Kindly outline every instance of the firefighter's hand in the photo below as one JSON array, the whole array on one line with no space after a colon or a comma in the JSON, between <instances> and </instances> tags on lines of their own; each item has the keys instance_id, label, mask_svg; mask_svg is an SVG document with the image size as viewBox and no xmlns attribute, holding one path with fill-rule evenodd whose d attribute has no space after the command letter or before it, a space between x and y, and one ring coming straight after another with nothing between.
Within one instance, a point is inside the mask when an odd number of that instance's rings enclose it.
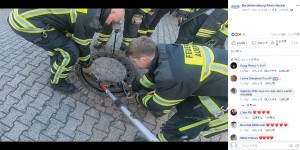
<instances>
[{"instance_id":1,"label":"firefighter's hand","mask_svg":"<svg viewBox=\"0 0 300 150\"><path fill-rule=\"evenodd\" d=\"M138 81L140 80L135 80L137 81L133 81L132 86L132 90L133 92L137 92L143 89L143 85Z\"/></svg>"},{"instance_id":2,"label":"firefighter's hand","mask_svg":"<svg viewBox=\"0 0 300 150\"><path fill-rule=\"evenodd\" d=\"M186 17L184 16L177 16L178 20L178 24L179 24L185 21L186 19Z\"/></svg>"},{"instance_id":3,"label":"firefighter's hand","mask_svg":"<svg viewBox=\"0 0 300 150\"><path fill-rule=\"evenodd\" d=\"M146 14L149 14L151 16L156 12L153 11L152 13L151 11Z\"/></svg>"},{"instance_id":4,"label":"firefighter's hand","mask_svg":"<svg viewBox=\"0 0 300 150\"><path fill-rule=\"evenodd\" d=\"M135 99L137 103L141 103L142 100L145 95L146 97L147 91L143 90L141 90L135 95Z\"/></svg>"},{"instance_id":5,"label":"firefighter's hand","mask_svg":"<svg viewBox=\"0 0 300 150\"><path fill-rule=\"evenodd\" d=\"M133 15L132 20L132 24L137 24L137 25L142 23L143 15L138 13L137 13Z\"/></svg>"}]
</instances>

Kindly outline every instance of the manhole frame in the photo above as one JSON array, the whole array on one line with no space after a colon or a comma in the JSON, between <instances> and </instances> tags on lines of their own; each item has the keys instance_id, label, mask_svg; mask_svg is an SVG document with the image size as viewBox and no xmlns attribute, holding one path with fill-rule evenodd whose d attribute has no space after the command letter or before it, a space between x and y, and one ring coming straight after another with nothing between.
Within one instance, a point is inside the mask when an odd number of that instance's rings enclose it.
<instances>
[{"instance_id":1,"label":"manhole frame","mask_svg":"<svg viewBox=\"0 0 300 150\"><path fill-rule=\"evenodd\" d=\"M125 57L119 54L103 51L98 51L91 54L91 58L93 61L97 59L102 57L105 58L111 58L117 61L123 65L126 69L126 75L123 81L126 83L131 82L129 81L134 81L140 78L140 74L138 72L137 68ZM95 93L100 95L105 94L105 91L102 91L96 81L91 81L94 79L93 78L82 71L82 67L81 65L77 65L77 66L75 69L77 75L79 79L84 85L84 86ZM125 94L122 89L119 86L113 85L107 88L116 95L120 96Z\"/></svg>"}]
</instances>

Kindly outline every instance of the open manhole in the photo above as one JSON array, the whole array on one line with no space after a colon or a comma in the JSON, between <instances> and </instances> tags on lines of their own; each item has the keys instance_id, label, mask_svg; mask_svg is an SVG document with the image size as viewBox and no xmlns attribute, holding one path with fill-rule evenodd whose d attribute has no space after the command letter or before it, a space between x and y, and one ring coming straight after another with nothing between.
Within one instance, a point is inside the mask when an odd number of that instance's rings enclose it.
<instances>
[{"instance_id":1,"label":"open manhole","mask_svg":"<svg viewBox=\"0 0 300 150\"><path fill-rule=\"evenodd\" d=\"M116 83L122 80L126 83L129 83L139 78L139 74L137 70L131 62L123 56L114 53L97 51L99 52L97 52L91 54L91 58L93 61L93 65L92 65L94 69L93 73L95 77L96 77L101 81L108 80L113 82ZM99 83L98 83L96 78L87 74L82 71L82 67L78 64L76 68L76 74L77 72L79 78L86 87L91 90L98 94L102 94L104 93L99 86ZM113 93L117 95L124 95L123 89L122 89L120 85L113 84L107 87Z\"/></svg>"}]
</instances>

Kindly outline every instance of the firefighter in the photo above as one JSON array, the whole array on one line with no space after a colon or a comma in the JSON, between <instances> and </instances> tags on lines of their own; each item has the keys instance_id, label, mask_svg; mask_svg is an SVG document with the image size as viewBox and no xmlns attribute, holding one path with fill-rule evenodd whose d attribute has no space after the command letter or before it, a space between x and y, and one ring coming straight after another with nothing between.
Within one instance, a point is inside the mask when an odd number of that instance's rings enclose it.
<instances>
[{"instance_id":1,"label":"firefighter","mask_svg":"<svg viewBox=\"0 0 300 150\"><path fill-rule=\"evenodd\" d=\"M113 28L112 29L112 24L107 25L106 23L104 26L99 28L98 31L99 35L95 44L94 43L94 47L98 49L99 48L100 48L105 45L108 41L112 32Z\"/></svg>"},{"instance_id":2,"label":"firefighter","mask_svg":"<svg viewBox=\"0 0 300 150\"><path fill-rule=\"evenodd\" d=\"M200 45L184 44L160 44L156 45L149 37L141 36L130 43L126 49L125 54L139 67L143 69L148 69L148 72L140 79L133 84L132 90L138 92L136 96L136 101L146 108L156 116L158 117L170 112L173 107L176 107L177 111L162 127L157 136L160 141L180 141L183 139L187 140L195 138L200 134L205 137L209 137L216 134L227 131L228 127L227 125L228 115L227 111L228 99L228 59L227 51Z\"/></svg>"},{"instance_id":3,"label":"firefighter","mask_svg":"<svg viewBox=\"0 0 300 150\"><path fill-rule=\"evenodd\" d=\"M153 10L154 9L146 8L140 8L138 9L125 9L125 15L124 26L123 37L121 45L120 50L124 51L128 44L137 37L138 30L142 22L145 15L146 14L152 15L154 13Z\"/></svg>"},{"instance_id":4,"label":"firefighter","mask_svg":"<svg viewBox=\"0 0 300 150\"><path fill-rule=\"evenodd\" d=\"M149 38L152 35L155 29L155 28L160 21L162 17L168 13L168 12L172 12L176 9L155 9L154 13L152 15L146 14L145 17L142 22L138 31L138 37L144 35L148 36Z\"/></svg>"},{"instance_id":5,"label":"firefighter","mask_svg":"<svg viewBox=\"0 0 300 150\"><path fill-rule=\"evenodd\" d=\"M99 25L110 24L120 21L124 16L124 9L14 9L10 14L8 18L9 25L15 33L21 36L25 39L48 51L50 58L51 73L50 84L53 89L66 93L72 93L77 90L74 85L65 80L79 57L79 64L81 64L84 72L88 73L92 72L89 46L94 34L99 26Z\"/></svg>"},{"instance_id":6,"label":"firefighter","mask_svg":"<svg viewBox=\"0 0 300 150\"><path fill-rule=\"evenodd\" d=\"M225 49L225 42L228 36L228 13L227 9L188 9L182 8L177 11L176 17L178 17L178 21L180 26L178 37L175 43L182 44L187 44L191 42L199 44L206 44L211 46L220 48Z\"/></svg>"}]
</instances>

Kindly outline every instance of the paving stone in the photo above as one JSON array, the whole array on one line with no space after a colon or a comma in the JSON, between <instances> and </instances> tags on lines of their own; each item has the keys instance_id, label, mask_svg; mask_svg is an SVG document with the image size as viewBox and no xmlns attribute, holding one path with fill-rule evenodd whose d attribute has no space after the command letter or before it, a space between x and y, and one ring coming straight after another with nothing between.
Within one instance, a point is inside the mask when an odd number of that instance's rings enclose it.
<instances>
[{"instance_id":1,"label":"paving stone","mask_svg":"<svg viewBox=\"0 0 300 150\"><path fill-rule=\"evenodd\" d=\"M39 141L39 136L42 131L42 130L46 129L47 126L42 123L38 122L39 121L34 120L32 125L30 127L27 132L24 133L24 135L35 141Z\"/></svg>"},{"instance_id":2,"label":"paving stone","mask_svg":"<svg viewBox=\"0 0 300 150\"><path fill-rule=\"evenodd\" d=\"M10 128L4 124L2 123L0 123L0 137L6 132L10 130Z\"/></svg>"},{"instance_id":3,"label":"paving stone","mask_svg":"<svg viewBox=\"0 0 300 150\"><path fill-rule=\"evenodd\" d=\"M153 125L156 125L155 118L152 113L148 111L146 117L143 119L144 121L149 123Z\"/></svg>"},{"instance_id":4,"label":"paving stone","mask_svg":"<svg viewBox=\"0 0 300 150\"><path fill-rule=\"evenodd\" d=\"M64 125L63 123L55 119L51 118L50 120L50 124L44 132L42 132L43 134L53 139L56 139L57 137L58 132Z\"/></svg>"},{"instance_id":5,"label":"paving stone","mask_svg":"<svg viewBox=\"0 0 300 150\"><path fill-rule=\"evenodd\" d=\"M32 123L31 123L34 118L39 112L39 111L31 107L27 107L27 109L24 115L19 118L18 120L22 123L28 126L31 126Z\"/></svg>"},{"instance_id":6,"label":"paving stone","mask_svg":"<svg viewBox=\"0 0 300 150\"><path fill-rule=\"evenodd\" d=\"M31 88L27 86L21 83L20 83L18 87L15 91L10 94L12 96L18 99L21 99L26 91L30 89Z\"/></svg>"},{"instance_id":7,"label":"paving stone","mask_svg":"<svg viewBox=\"0 0 300 150\"><path fill-rule=\"evenodd\" d=\"M121 130L125 130L125 122L123 122L119 120L113 120L115 121L111 122L111 126L117 128Z\"/></svg>"},{"instance_id":8,"label":"paving stone","mask_svg":"<svg viewBox=\"0 0 300 150\"><path fill-rule=\"evenodd\" d=\"M107 137L107 133L104 132L95 128L93 128L93 132L92 130L93 134L90 140L88 141L93 141L94 142L99 141L103 141L105 137L106 138Z\"/></svg>"},{"instance_id":9,"label":"paving stone","mask_svg":"<svg viewBox=\"0 0 300 150\"><path fill-rule=\"evenodd\" d=\"M62 101L62 99L63 99L67 96L59 92L53 92L53 94L52 98L48 101L47 100L46 105L56 109L59 109L60 105Z\"/></svg>"},{"instance_id":10,"label":"paving stone","mask_svg":"<svg viewBox=\"0 0 300 150\"><path fill-rule=\"evenodd\" d=\"M23 132L29 128L25 125L17 121L13 123L15 124L14 125L13 127L10 131L4 134L5 136L14 141L19 141L19 138L22 133Z\"/></svg>"},{"instance_id":11,"label":"paving stone","mask_svg":"<svg viewBox=\"0 0 300 150\"><path fill-rule=\"evenodd\" d=\"M42 114L40 114L34 119L38 119L36 120L40 121L45 124L48 124L48 122L51 117L56 111L57 110L51 107L47 106L46 107L41 113Z\"/></svg>"},{"instance_id":12,"label":"paving stone","mask_svg":"<svg viewBox=\"0 0 300 150\"><path fill-rule=\"evenodd\" d=\"M136 134L138 131L138 129L132 125L129 124L125 124L125 129L126 127L125 133L120 137L120 141L134 141L134 138Z\"/></svg>"},{"instance_id":13,"label":"paving stone","mask_svg":"<svg viewBox=\"0 0 300 150\"><path fill-rule=\"evenodd\" d=\"M40 63L38 67L32 71L37 74L42 75L44 70L46 69L50 70L49 66L43 63Z\"/></svg>"},{"instance_id":14,"label":"paving stone","mask_svg":"<svg viewBox=\"0 0 300 150\"><path fill-rule=\"evenodd\" d=\"M51 73L47 71L43 71L42 75L36 80L38 82L45 85L48 83L50 83L50 79Z\"/></svg>"},{"instance_id":15,"label":"paving stone","mask_svg":"<svg viewBox=\"0 0 300 150\"><path fill-rule=\"evenodd\" d=\"M57 112L55 116L55 120L56 118L59 122L60 121L64 123L67 122L67 117L69 114L74 108L70 107L70 106L63 103L62 104L60 108Z\"/></svg>"},{"instance_id":16,"label":"paving stone","mask_svg":"<svg viewBox=\"0 0 300 150\"><path fill-rule=\"evenodd\" d=\"M12 67L15 66L18 62L19 64L19 61L14 59L12 60L7 64L6 64L2 66L8 69L14 68Z\"/></svg>"},{"instance_id":17,"label":"paving stone","mask_svg":"<svg viewBox=\"0 0 300 150\"><path fill-rule=\"evenodd\" d=\"M29 97L26 93L26 95L24 95L20 101L16 104L15 103L14 108L18 109L20 111L25 112L26 111L26 107L32 102L35 100L30 96Z\"/></svg>"},{"instance_id":18,"label":"paving stone","mask_svg":"<svg viewBox=\"0 0 300 150\"><path fill-rule=\"evenodd\" d=\"M15 74L17 75L9 82L7 84L14 88L17 88L19 83L27 77L24 76L19 74Z\"/></svg>"},{"instance_id":19,"label":"paving stone","mask_svg":"<svg viewBox=\"0 0 300 150\"><path fill-rule=\"evenodd\" d=\"M76 128L82 123L80 121L74 118L70 117L68 117L68 121L65 126L66 127L64 127L59 131L61 132L68 136L73 138L74 136L75 138L75 132Z\"/></svg>"},{"instance_id":20,"label":"paving stone","mask_svg":"<svg viewBox=\"0 0 300 150\"><path fill-rule=\"evenodd\" d=\"M36 79L39 78L39 75L36 74L31 72L29 76L30 77L28 77L24 80L21 82L28 86L32 87L35 82Z\"/></svg>"},{"instance_id":21,"label":"paving stone","mask_svg":"<svg viewBox=\"0 0 300 150\"><path fill-rule=\"evenodd\" d=\"M66 97L66 98L62 100L62 104L63 103L72 107L72 108L76 106L75 103L76 102L73 98L69 97Z\"/></svg>"},{"instance_id":22,"label":"paving stone","mask_svg":"<svg viewBox=\"0 0 300 150\"><path fill-rule=\"evenodd\" d=\"M14 141L5 136L2 136L0 141L7 142L12 142Z\"/></svg>"},{"instance_id":23,"label":"paving stone","mask_svg":"<svg viewBox=\"0 0 300 150\"><path fill-rule=\"evenodd\" d=\"M84 116L84 120L83 123L76 129L88 135L92 135L92 129L94 125L98 122L98 120L94 118L87 115Z\"/></svg>"},{"instance_id":24,"label":"paving stone","mask_svg":"<svg viewBox=\"0 0 300 150\"><path fill-rule=\"evenodd\" d=\"M100 114L100 119L98 123L96 124L95 124L94 128L98 129L107 133L109 132L109 127L111 123L114 119L114 118L107 114L103 113Z\"/></svg>"},{"instance_id":25,"label":"paving stone","mask_svg":"<svg viewBox=\"0 0 300 150\"><path fill-rule=\"evenodd\" d=\"M54 140L49 137L42 134L40 134L39 137L39 141L42 142L53 142Z\"/></svg>"},{"instance_id":26,"label":"paving stone","mask_svg":"<svg viewBox=\"0 0 300 150\"><path fill-rule=\"evenodd\" d=\"M125 133L124 132L124 131L121 130L114 127L111 127L110 132L106 138L105 137L104 141L111 141L111 142L115 141L119 141L120 136Z\"/></svg>"},{"instance_id":27,"label":"paving stone","mask_svg":"<svg viewBox=\"0 0 300 150\"><path fill-rule=\"evenodd\" d=\"M18 119L18 117L22 116L22 114L24 114L19 111L13 108L11 108L9 113L5 118L1 119L1 122L6 125L10 127L13 127L14 122Z\"/></svg>"},{"instance_id":28,"label":"paving stone","mask_svg":"<svg viewBox=\"0 0 300 150\"><path fill-rule=\"evenodd\" d=\"M62 133L58 133L58 139L57 137L56 141L64 142L68 142L72 141L73 138L70 137Z\"/></svg>"},{"instance_id":29,"label":"paving stone","mask_svg":"<svg viewBox=\"0 0 300 150\"><path fill-rule=\"evenodd\" d=\"M0 79L2 76L6 76L3 74L7 74L5 73L9 72L9 69L4 68L0 68Z\"/></svg>"},{"instance_id":30,"label":"paving stone","mask_svg":"<svg viewBox=\"0 0 300 150\"><path fill-rule=\"evenodd\" d=\"M100 117L100 112L94 108L90 108L90 109L86 111L86 115L88 115L96 119L99 119Z\"/></svg>"},{"instance_id":31,"label":"paving stone","mask_svg":"<svg viewBox=\"0 0 300 150\"><path fill-rule=\"evenodd\" d=\"M20 63L18 65L19 67L24 68L28 63L32 61L32 59L27 58L23 58L25 59L22 59ZM16 58L18 58L17 56ZM27 54L26 53L26 55L27 55ZM22 70L22 69L21 68L21 70Z\"/></svg>"},{"instance_id":32,"label":"paving stone","mask_svg":"<svg viewBox=\"0 0 300 150\"><path fill-rule=\"evenodd\" d=\"M36 99L31 103L29 105L34 108L40 111L45 107L46 107L45 105L46 101L50 99L50 97L42 93L40 93Z\"/></svg>"},{"instance_id":33,"label":"paving stone","mask_svg":"<svg viewBox=\"0 0 300 150\"><path fill-rule=\"evenodd\" d=\"M7 82L12 80L12 78L8 77L4 75L5 76L0 77L0 90L3 89L4 86Z\"/></svg>"},{"instance_id":34,"label":"paving stone","mask_svg":"<svg viewBox=\"0 0 300 150\"><path fill-rule=\"evenodd\" d=\"M42 89L42 93L47 95L51 97L52 97L53 93L54 90L50 87L49 86L45 86L45 87L46 88Z\"/></svg>"},{"instance_id":35,"label":"paving stone","mask_svg":"<svg viewBox=\"0 0 300 150\"><path fill-rule=\"evenodd\" d=\"M18 102L19 102L19 100L13 97L9 96L8 95L6 101L3 101L5 102L1 105L0 106L0 111L4 112L4 113L8 114L11 107Z\"/></svg>"},{"instance_id":36,"label":"paving stone","mask_svg":"<svg viewBox=\"0 0 300 150\"><path fill-rule=\"evenodd\" d=\"M33 70L37 67L29 64L27 64L25 68L18 73L25 76L28 76L31 71L32 73L32 69Z\"/></svg>"},{"instance_id":37,"label":"paving stone","mask_svg":"<svg viewBox=\"0 0 300 150\"><path fill-rule=\"evenodd\" d=\"M78 101L76 101L76 106L74 111L72 112L71 112L70 116L75 118L79 120L82 120L83 118L83 116L87 109L88 111L89 107L90 106L86 106L88 105L82 103Z\"/></svg>"},{"instance_id":38,"label":"paving stone","mask_svg":"<svg viewBox=\"0 0 300 150\"><path fill-rule=\"evenodd\" d=\"M21 140L18 142L33 142L35 141L31 139L26 136L22 135L20 135L19 139Z\"/></svg>"},{"instance_id":39,"label":"paving stone","mask_svg":"<svg viewBox=\"0 0 300 150\"><path fill-rule=\"evenodd\" d=\"M27 93L29 95L35 98L35 96L36 98L39 93L40 93L41 89L42 89L46 86L42 84L41 84L37 82L36 82Z\"/></svg>"},{"instance_id":40,"label":"paving stone","mask_svg":"<svg viewBox=\"0 0 300 150\"><path fill-rule=\"evenodd\" d=\"M13 78L15 78L15 75L21 70L23 69L17 66L15 66L8 72L4 74L7 76Z\"/></svg>"},{"instance_id":41,"label":"paving stone","mask_svg":"<svg viewBox=\"0 0 300 150\"><path fill-rule=\"evenodd\" d=\"M30 62L31 65L36 66L36 67L40 65L40 63L45 59L42 57L37 56L32 62Z\"/></svg>"},{"instance_id":42,"label":"paving stone","mask_svg":"<svg viewBox=\"0 0 300 150\"><path fill-rule=\"evenodd\" d=\"M80 141L80 142L89 140L91 137L91 136L86 134L79 131L75 131L76 135L75 136L74 141Z\"/></svg>"},{"instance_id":43,"label":"paving stone","mask_svg":"<svg viewBox=\"0 0 300 150\"><path fill-rule=\"evenodd\" d=\"M3 86L5 87L0 91L0 101L5 101L6 100L6 96L12 91L15 90L13 88L7 85Z\"/></svg>"}]
</instances>

